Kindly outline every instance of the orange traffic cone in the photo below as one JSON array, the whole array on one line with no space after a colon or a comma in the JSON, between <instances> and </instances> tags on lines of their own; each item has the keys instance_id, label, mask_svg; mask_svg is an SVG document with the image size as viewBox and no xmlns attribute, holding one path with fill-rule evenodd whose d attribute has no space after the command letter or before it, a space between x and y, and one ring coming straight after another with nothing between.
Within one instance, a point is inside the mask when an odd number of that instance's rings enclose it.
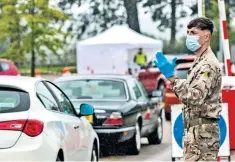
<instances>
[{"instance_id":1,"label":"orange traffic cone","mask_svg":"<svg viewBox=\"0 0 235 162\"><path fill-rule=\"evenodd\" d=\"M71 75L70 68L69 67L65 67L63 70L63 76L66 76Z\"/></svg>"},{"instance_id":2,"label":"orange traffic cone","mask_svg":"<svg viewBox=\"0 0 235 162\"><path fill-rule=\"evenodd\" d=\"M40 70L36 70L36 77L41 77L40 72Z\"/></svg>"}]
</instances>

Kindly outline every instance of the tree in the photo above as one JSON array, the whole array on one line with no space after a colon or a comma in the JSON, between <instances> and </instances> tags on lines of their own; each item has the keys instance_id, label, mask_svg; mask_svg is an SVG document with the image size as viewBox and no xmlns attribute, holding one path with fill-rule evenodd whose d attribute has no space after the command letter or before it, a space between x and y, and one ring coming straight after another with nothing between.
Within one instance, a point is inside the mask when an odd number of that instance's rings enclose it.
<instances>
[{"instance_id":1,"label":"tree","mask_svg":"<svg viewBox=\"0 0 235 162\"><path fill-rule=\"evenodd\" d=\"M139 21L138 20L137 0L60 0L58 4L61 9L68 15L71 17L71 22L68 28L68 31L74 31L76 34L78 39L82 39L84 37L88 37L93 36L107 29L116 24L128 24L130 28L140 33ZM87 5L89 6L85 12L80 13L76 15L71 12L71 8L74 7L79 8Z\"/></svg>"},{"instance_id":2,"label":"tree","mask_svg":"<svg viewBox=\"0 0 235 162\"><path fill-rule=\"evenodd\" d=\"M20 44L22 33L23 33L25 29L24 27L20 25L20 18L21 14L17 13L16 6L16 0L11 0L9 1L5 0L1 2L1 6L0 25L0 39L5 40L10 43L9 44L8 49L3 52L5 53L2 53L1 57L5 57L15 61L16 63L23 59L22 51L24 49L19 47L22 45Z\"/></svg>"},{"instance_id":3,"label":"tree","mask_svg":"<svg viewBox=\"0 0 235 162\"><path fill-rule=\"evenodd\" d=\"M139 24L138 13L137 5L138 1L136 0L124 0L124 6L126 10L127 18L127 24L128 24L130 28L139 33L141 33Z\"/></svg>"},{"instance_id":4,"label":"tree","mask_svg":"<svg viewBox=\"0 0 235 162\"><path fill-rule=\"evenodd\" d=\"M160 31L164 31L169 28L170 28L171 32L171 36L170 43L172 48L174 48L176 39L177 27L182 27L182 24L177 24L177 22L178 20L187 16L187 14L184 8L184 5L182 0L147 0L143 5L143 7L148 9L147 13L148 12L150 12L152 15L152 20L156 22L159 22L158 26L157 26ZM167 10L170 9L167 7L170 7L171 10ZM179 13L179 15L176 14Z\"/></svg>"},{"instance_id":5,"label":"tree","mask_svg":"<svg viewBox=\"0 0 235 162\"><path fill-rule=\"evenodd\" d=\"M63 45L67 42L63 39L65 34L61 29L54 25L63 23L67 19L66 15L59 11L55 9L49 7L49 0L30 0L26 1L14 0L2 0L3 7L2 12L0 19L0 39L9 39L10 45L6 52L1 55L1 57L11 58L11 59L19 61L25 58L27 54L31 54L31 76L35 76L35 60L37 56L42 57L44 60L46 57L48 52L52 52L53 54L57 54L58 49L63 49Z\"/></svg>"}]
</instances>

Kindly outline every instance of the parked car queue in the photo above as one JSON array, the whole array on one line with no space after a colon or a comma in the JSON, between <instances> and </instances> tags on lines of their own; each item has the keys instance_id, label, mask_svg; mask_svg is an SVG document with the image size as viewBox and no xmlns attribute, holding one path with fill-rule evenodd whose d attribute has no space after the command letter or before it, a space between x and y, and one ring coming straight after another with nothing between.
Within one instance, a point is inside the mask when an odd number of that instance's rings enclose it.
<instances>
[{"instance_id":1,"label":"parked car queue","mask_svg":"<svg viewBox=\"0 0 235 162\"><path fill-rule=\"evenodd\" d=\"M74 77L64 77L57 80L54 83L42 78L35 78L19 76L0 76L0 136L2 140L0 142L0 160L11 161L86 161L98 161L100 156L101 146L120 147L123 143L128 147L127 154L138 155L141 149L141 137L147 137L150 144L160 144L163 137L163 130L162 109L159 105L160 101L158 98L149 98L142 84L136 78L126 75L115 76L107 75L92 75L82 76L81 75ZM162 95L160 91L154 91L153 96L158 97Z\"/></svg>"},{"instance_id":2,"label":"parked car queue","mask_svg":"<svg viewBox=\"0 0 235 162\"><path fill-rule=\"evenodd\" d=\"M94 106L95 112L90 121L99 138L101 147L101 151L108 151L110 147L115 147L120 149L128 154L134 155L138 155L141 149L141 137L147 137L149 144L159 144L162 142L163 134L163 123L162 114L163 106L162 108L159 99L163 93L160 91L154 91L152 95L154 97L150 99L142 83L136 78L130 75L109 75L105 74L95 75L80 75L62 77L55 80L55 84L65 92L70 99L77 110L83 102Z\"/></svg>"}]
</instances>

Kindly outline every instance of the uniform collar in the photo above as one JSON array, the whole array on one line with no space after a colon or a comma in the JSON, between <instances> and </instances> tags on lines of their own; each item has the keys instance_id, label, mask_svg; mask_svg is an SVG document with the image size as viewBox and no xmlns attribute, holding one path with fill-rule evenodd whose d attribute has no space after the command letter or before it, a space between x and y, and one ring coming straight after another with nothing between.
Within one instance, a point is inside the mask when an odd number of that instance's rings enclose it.
<instances>
[{"instance_id":1,"label":"uniform collar","mask_svg":"<svg viewBox=\"0 0 235 162\"><path fill-rule=\"evenodd\" d=\"M199 62L205 58L209 56L208 55L212 53L212 51L210 47L208 47L196 60L196 62Z\"/></svg>"}]
</instances>

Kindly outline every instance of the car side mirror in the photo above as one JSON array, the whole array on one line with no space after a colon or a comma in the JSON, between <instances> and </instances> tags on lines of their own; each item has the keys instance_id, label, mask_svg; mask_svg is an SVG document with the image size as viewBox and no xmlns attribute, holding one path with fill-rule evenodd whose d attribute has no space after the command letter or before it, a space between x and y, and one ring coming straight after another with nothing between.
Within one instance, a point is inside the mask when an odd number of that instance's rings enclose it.
<instances>
[{"instance_id":1,"label":"car side mirror","mask_svg":"<svg viewBox=\"0 0 235 162\"><path fill-rule=\"evenodd\" d=\"M94 114L94 110L93 106L92 106L88 104L81 104L80 107L80 115L82 116L86 116L93 115Z\"/></svg>"},{"instance_id":2,"label":"car side mirror","mask_svg":"<svg viewBox=\"0 0 235 162\"><path fill-rule=\"evenodd\" d=\"M81 104L80 107L80 114L79 112L80 116L86 117L85 118L89 121L87 122L93 123L93 120L94 110L93 106L92 106L88 104Z\"/></svg>"},{"instance_id":3,"label":"car side mirror","mask_svg":"<svg viewBox=\"0 0 235 162\"><path fill-rule=\"evenodd\" d=\"M152 92L152 97L162 97L163 96L163 92L160 90L156 90Z\"/></svg>"}]
</instances>

